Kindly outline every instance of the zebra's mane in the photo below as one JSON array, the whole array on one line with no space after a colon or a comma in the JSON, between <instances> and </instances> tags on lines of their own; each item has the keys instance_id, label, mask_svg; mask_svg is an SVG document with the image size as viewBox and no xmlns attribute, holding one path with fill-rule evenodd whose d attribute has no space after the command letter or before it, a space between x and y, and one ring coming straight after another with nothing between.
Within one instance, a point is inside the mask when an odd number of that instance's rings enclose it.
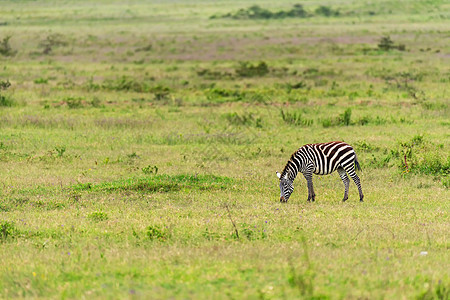
<instances>
[{"instance_id":1,"label":"zebra's mane","mask_svg":"<svg viewBox=\"0 0 450 300\"><path fill-rule=\"evenodd\" d=\"M289 164L293 162L293 159L298 150L296 151L292 154L290 158L287 162L281 174L280 179L284 177L288 171L289 170L288 165L289 167Z\"/></svg>"}]
</instances>

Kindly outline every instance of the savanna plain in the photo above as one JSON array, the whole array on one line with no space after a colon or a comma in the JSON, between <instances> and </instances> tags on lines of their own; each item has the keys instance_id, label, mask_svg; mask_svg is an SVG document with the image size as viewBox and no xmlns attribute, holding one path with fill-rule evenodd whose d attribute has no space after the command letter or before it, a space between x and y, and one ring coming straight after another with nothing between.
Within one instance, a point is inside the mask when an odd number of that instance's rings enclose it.
<instances>
[{"instance_id":1,"label":"savanna plain","mask_svg":"<svg viewBox=\"0 0 450 300\"><path fill-rule=\"evenodd\" d=\"M450 217L449 170L450 4L445 1L352 1L115 1L53 0L17 1L2 0L0 7L0 298L9 298L284 299L449 299L450 293ZM314 177L316 202L308 203L305 179L300 175L294 183L295 190L288 203L279 203L279 182L274 171L281 171L292 153L304 144L340 140L354 146L363 171L359 173L366 199L360 204L356 186L351 182L349 200L341 202L345 188L337 174Z\"/></svg>"}]
</instances>

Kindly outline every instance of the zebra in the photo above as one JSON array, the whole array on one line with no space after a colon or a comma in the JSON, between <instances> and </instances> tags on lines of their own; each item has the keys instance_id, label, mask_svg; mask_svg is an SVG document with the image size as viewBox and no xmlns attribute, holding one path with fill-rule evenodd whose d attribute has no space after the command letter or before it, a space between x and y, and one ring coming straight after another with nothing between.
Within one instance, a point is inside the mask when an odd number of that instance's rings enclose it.
<instances>
[{"instance_id":1,"label":"zebra","mask_svg":"<svg viewBox=\"0 0 450 300\"><path fill-rule=\"evenodd\" d=\"M343 182L345 187L345 191L343 201L348 200L349 183L350 181L346 173L352 178L358 188L361 203L364 197L359 177L355 172L355 165L358 170L361 170L355 151L349 144L335 140L334 142L311 144L304 145L294 152L284 168L283 173L276 172L280 182L280 202L287 202L294 189L293 182L299 172L303 174L307 182L308 192L308 197L307 201L315 201L315 194L312 179L312 174L321 175L332 174L336 169Z\"/></svg>"}]
</instances>

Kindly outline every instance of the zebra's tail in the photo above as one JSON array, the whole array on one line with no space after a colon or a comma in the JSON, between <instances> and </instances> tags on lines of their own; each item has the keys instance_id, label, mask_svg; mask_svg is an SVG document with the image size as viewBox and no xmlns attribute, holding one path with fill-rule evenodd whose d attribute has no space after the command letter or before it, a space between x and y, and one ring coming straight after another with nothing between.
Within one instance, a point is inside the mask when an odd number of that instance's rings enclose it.
<instances>
[{"instance_id":1,"label":"zebra's tail","mask_svg":"<svg viewBox=\"0 0 450 300\"><path fill-rule=\"evenodd\" d=\"M361 171L361 168L356 155L355 156L355 165L357 170Z\"/></svg>"}]
</instances>

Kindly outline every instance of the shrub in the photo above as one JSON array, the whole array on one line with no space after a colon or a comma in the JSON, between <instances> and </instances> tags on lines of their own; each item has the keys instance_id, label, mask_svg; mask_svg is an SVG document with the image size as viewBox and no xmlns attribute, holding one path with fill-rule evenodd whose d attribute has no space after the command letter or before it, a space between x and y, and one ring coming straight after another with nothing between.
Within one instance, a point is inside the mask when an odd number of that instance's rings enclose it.
<instances>
[{"instance_id":1,"label":"shrub","mask_svg":"<svg viewBox=\"0 0 450 300\"><path fill-rule=\"evenodd\" d=\"M388 51L395 49L397 49L400 51L405 51L406 49L405 45L403 44L401 44L395 45L390 36L383 36L380 40L378 44L378 48L379 50Z\"/></svg>"},{"instance_id":2,"label":"shrub","mask_svg":"<svg viewBox=\"0 0 450 300\"><path fill-rule=\"evenodd\" d=\"M394 46L394 42L391 40L390 36L383 36L380 40L378 44L378 48L381 50L386 51L388 51L395 48Z\"/></svg>"},{"instance_id":3,"label":"shrub","mask_svg":"<svg viewBox=\"0 0 450 300\"><path fill-rule=\"evenodd\" d=\"M170 93L170 89L167 87L159 85L156 86L149 89L149 92L153 93L154 95L155 100L162 100L167 99Z\"/></svg>"},{"instance_id":4,"label":"shrub","mask_svg":"<svg viewBox=\"0 0 450 300\"><path fill-rule=\"evenodd\" d=\"M7 56L13 56L18 52L16 51L11 48L9 41L11 38L11 36L7 36L3 38L0 43L0 55Z\"/></svg>"},{"instance_id":5,"label":"shrub","mask_svg":"<svg viewBox=\"0 0 450 300\"><path fill-rule=\"evenodd\" d=\"M238 66L235 69L236 75L240 77L258 77L266 75L269 71L268 65L263 61L262 61L257 64L253 64L249 62L240 62Z\"/></svg>"},{"instance_id":6,"label":"shrub","mask_svg":"<svg viewBox=\"0 0 450 300\"><path fill-rule=\"evenodd\" d=\"M61 46L65 46L68 44L65 40L62 34L52 34L50 35L49 35L43 40L39 43L39 47L43 49L42 53L47 55L51 53L55 47Z\"/></svg>"}]
</instances>

